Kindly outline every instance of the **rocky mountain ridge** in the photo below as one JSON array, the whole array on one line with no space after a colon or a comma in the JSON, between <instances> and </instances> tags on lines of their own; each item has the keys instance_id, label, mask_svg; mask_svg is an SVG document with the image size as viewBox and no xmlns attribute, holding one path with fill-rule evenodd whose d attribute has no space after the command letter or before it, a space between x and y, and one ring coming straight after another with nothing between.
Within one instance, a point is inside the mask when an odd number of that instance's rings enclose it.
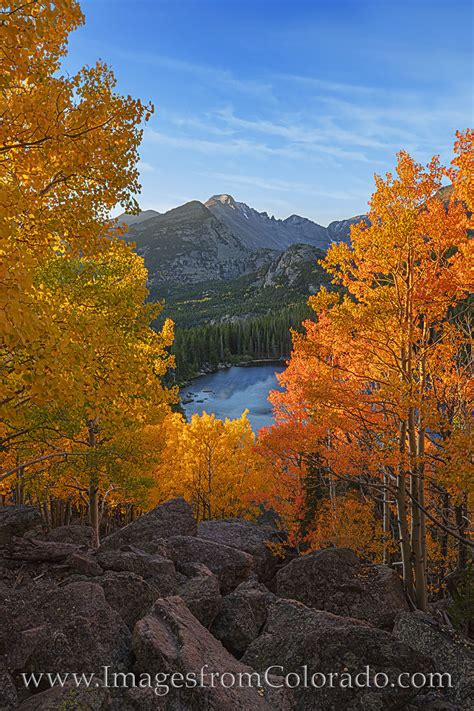
<instances>
[{"instance_id":1,"label":"rocky mountain ridge","mask_svg":"<svg viewBox=\"0 0 474 711\"><path fill-rule=\"evenodd\" d=\"M253 250L267 248L281 251L296 243L305 243L324 250L329 247L330 241L326 228L306 218L297 215L293 215L283 220L270 217L267 212L260 212L241 202L236 202L232 196L225 194L212 196L204 205L214 214L248 247Z\"/></svg>"},{"instance_id":2,"label":"rocky mountain ridge","mask_svg":"<svg viewBox=\"0 0 474 711\"><path fill-rule=\"evenodd\" d=\"M178 215L192 219L189 207L200 205L208 209L216 219L220 229L225 233L229 230L239 242L241 249L252 252L271 251L283 251L294 244L307 244L325 251L333 241L349 241L350 226L365 217L361 215L338 221L333 221L328 227L324 227L307 218L294 214L285 219L278 219L265 212L259 212L245 203L236 201L230 194L213 195L204 203L192 201L161 214L149 209L137 215L128 215L124 213L117 218L117 222L124 223L130 227L130 240L140 237L142 242L145 235L148 241L158 242L163 236L163 228L169 220L171 233ZM160 248L157 243L154 248ZM156 217L162 218L157 222Z\"/></svg>"},{"instance_id":3,"label":"rocky mountain ridge","mask_svg":"<svg viewBox=\"0 0 474 711\"><path fill-rule=\"evenodd\" d=\"M261 269L255 281L255 285L263 288L268 287L283 286L289 288L299 288L305 296L316 292L320 286L323 273L317 262L326 256L324 251L308 244L291 244L285 251L274 256L272 260Z\"/></svg>"},{"instance_id":4,"label":"rocky mountain ridge","mask_svg":"<svg viewBox=\"0 0 474 711\"><path fill-rule=\"evenodd\" d=\"M292 215L284 220L279 220L233 199L229 194L214 195L205 204L198 201L192 201L161 214L151 214L149 210L137 216L124 216L132 221L124 238L128 241L135 243L137 252L143 256L149 272L149 288L153 298L165 298L173 318L178 314L174 306L176 299L181 304L201 298L208 299L206 295L209 290L219 298L223 291L231 295L244 291L247 295L255 289L281 289L282 305L294 302L295 296L305 297L317 290L321 282L321 269L317 263L323 256L332 239L348 241L351 226L358 218L333 222L327 229L299 215ZM253 305L246 308L244 298L242 316L254 311ZM196 288L202 285L202 296L196 295ZM213 306L209 312L209 317L216 312ZM252 292L251 302L256 301ZM123 221L123 215L116 220Z\"/></svg>"},{"instance_id":5,"label":"rocky mountain ridge","mask_svg":"<svg viewBox=\"0 0 474 711\"><path fill-rule=\"evenodd\" d=\"M367 219L365 215L361 214L347 219L331 222L326 229L330 242L343 242L350 243L350 230L351 226Z\"/></svg>"},{"instance_id":6,"label":"rocky mountain ridge","mask_svg":"<svg viewBox=\"0 0 474 711\"><path fill-rule=\"evenodd\" d=\"M137 215L122 214L117 220L128 225L127 240L135 242L137 250L144 258L150 274L150 284L168 283L193 284L217 279L228 280L256 271L263 266L268 266L289 248L288 257L280 264L295 263L299 256L306 262L309 254L308 250L292 249L296 245L306 245L325 252L332 243L343 242L349 243L351 226L368 218L363 214L332 222L324 227L307 218L294 214L285 219L278 219L265 212L259 212L245 203L236 201L230 194L215 194L204 203L192 201L161 214L149 209ZM452 191L452 185L440 189L440 196L447 202Z\"/></svg>"},{"instance_id":7,"label":"rocky mountain ridge","mask_svg":"<svg viewBox=\"0 0 474 711\"><path fill-rule=\"evenodd\" d=\"M150 275L150 288L163 284L194 284L212 279L229 280L259 268L273 256L268 250L253 250L248 247L204 205L198 201L192 201L160 215L132 225L124 238L135 243L137 252L143 256Z\"/></svg>"}]
</instances>

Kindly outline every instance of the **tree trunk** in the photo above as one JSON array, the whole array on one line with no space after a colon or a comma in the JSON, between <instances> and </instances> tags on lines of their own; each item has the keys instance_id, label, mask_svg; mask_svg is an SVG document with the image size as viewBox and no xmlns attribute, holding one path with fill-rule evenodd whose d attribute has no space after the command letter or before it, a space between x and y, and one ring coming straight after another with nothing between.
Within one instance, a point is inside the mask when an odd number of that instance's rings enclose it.
<instances>
[{"instance_id":1,"label":"tree trunk","mask_svg":"<svg viewBox=\"0 0 474 711\"><path fill-rule=\"evenodd\" d=\"M45 524L46 531L48 535L52 528L50 510L48 505L48 501L47 500L40 504L40 509L44 510L43 511L43 516Z\"/></svg>"},{"instance_id":2,"label":"tree trunk","mask_svg":"<svg viewBox=\"0 0 474 711\"><path fill-rule=\"evenodd\" d=\"M98 482L98 476L97 465L94 460L91 465L89 476L89 488L88 492L89 498L89 523L93 530L93 534L92 543L93 547L98 548L100 544L99 519ZM97 444L97 420L88 420L88 440L89 446L93 451Z\"/></svg>"},{"instance_id":3,"label":"tree trunk","mask_svg":"<svg viewBox=\"0 0 474 711\"><path fill-rule=\"evenodd\" d=\"M406 594L413 603L415 598L412 564L411 545L408 521L408 512L406 492L406 475L403 464L401 461L399 468L397 479L397 516L400 544L400 548L404 583ZM400 425L399 446L402 457L405 451L406 435L406 423L404 420Z\"/></svg>"},{"instance_id":4,"label":"tree trunk","mask_svg":"<svg viewBox=\"0 0 474 711\"><path fill-rule=\"evenodd\" d=\"M208 460L207 483L207 518L209 521L212 517L212 505L211 501L212 493L212 464L210 460L210 455Z\"/></svg>"},{"instance_id":5,"label":"tree trunk","mask_svg":"<svg viewBox=\"0 0 474 711\"><path fill-rule=\"evenodd\" d=\"M449 518L450 504L450 496L448 492L444 492L441 494L442 500L442 521L445 526L449 526L450 522ZM441 531L441 554L443 561L447 561L448 553L449 540L447 531ZM444 570L444 575L446 575L447 570Z\"/></svg>"},{"instance_id":6,"label":"tree trunk","mask_svg":"<svg viewBox=\"0 0 474 711\"><path fill-rule=\"evenodd\" d=\"M411 536L412 542L412 549L415 583L415 598L418 609L425 611L427 604L426 578L424 560L424 554L423 531L424 529L422 512L419 507L420 491L420 468L417 462L418 450L418 445L416 433L415 414L414 408L410 406L408 414L408 439L410 455L410 488L411 500L412 532Z\"/></svg>"},{"instance_id":7,"label":"tree trunk","mask_svg":"<svg viewBox=\"0 0 474 711\"><path fill-rule=\"evenodd\" d=\"M464 502L455 507L456 526L459 536L466 539L466 507ZM466 544L460 540L458 542L458 554L457 567L460 572L466 568L468 560L468 550Z\"/></svg>"},{"instance_id":8,"label":"tree trunk","mask_svg":"<svg viewBox=\"0 0 474 711\"><path fill-rule=\"evenodd\" d=\"M383 563L390 566L391 560L390 544L391 536L391 527L390 504L390 497L388 487L388 478L386 474L384 474L384 485L385 483L383 494Z\"/></svg>"},{"instance_id":9,"label":"tree trunk","mask_svg":"<svg viewBox=\"0 0 474 711\"><path fill-rule=\"evenodd\" d=\"M99 525L99 520L98 489L95 483L91 483L89 487L89 523L93 530L92 544L94 548L98 548L100 544Z\"/></svg>"},{"instance_id":10,"label":"tree trunk","mask_svg":"<svg viewBox=\"0 0 474 711\"><path fill-rule=\"evenodd\" d=\"M400 461L397 479L397 510L398 524L405 591L412 604L415 605L415 590L413 574L413 559L412 548L413 544L408 524L407 483L407 475L405 462L406 458L406 445L408 425L406 419L400 421L399 432L399 445ZM402 345L400 351L400 363L402 375L401 380L401 390L409 380L410 376L411 346ZM408 293L402 316L407 333L407 343L410 344L410 314ZM409 279L407 285L409 293Z\"/></svg>"},{"instance_id":11,"label":"tree trunk","mask_svg":"<svg viewBox=\"0 0 474 711\"><path fill-rule=\"evenodd\" d=\"M426 612L428 600L427 579L426 525L425 504L425 434L426 436L424 411L425 403L426 377L426 356L424 352L427 334L426 327L426 322L423 325L423 332L422 355L420 365L420 403L418 411L418 427L417 448L416 452L417 456L417 479L418 491L417 500L419 504L420 532L420 565L421 587L419 596L420 608Z\"/></svg>"},{"instance_id":12,"label":"tree trunk","mask_svg":"<svg viewBox=\"0 0 474 711\"><path fill-rule=\"evenodd\" d=\"M425 430L420 422L418 437L418 444L417 453L418 457L417 470L417 479L418 491L417 500L420 506L419 510L420 526L420 540L419 544L420 554L420 589L417 593L418 606L421 610L426 611L428 602L427 579L426 526L426 517L423 509L425 508L425 468L424 464L425 448Z\"/></svg>"},{"instance_id":13,"label":"tree trunk","mask_svg":"<svg viewBox=\"0 0 474 711\"><path fill-rule=\"evenodd\" d=\"M16 487L15 491L16 505L20 505L24 504L24 490L23 479L24 469L20 468L17 473L16 480Z\"/></svg>"},{"instance_id":14,"label":"tree trunk","mask_svg":"<svg viewBox=\"0 0 474 711\"><path fill-rule=\"evenodd\" d=\"M67 512L66 525L70 525L72 520L72 506L71 501L69 498L67 505Z\"/></svg>"}]
</instances>

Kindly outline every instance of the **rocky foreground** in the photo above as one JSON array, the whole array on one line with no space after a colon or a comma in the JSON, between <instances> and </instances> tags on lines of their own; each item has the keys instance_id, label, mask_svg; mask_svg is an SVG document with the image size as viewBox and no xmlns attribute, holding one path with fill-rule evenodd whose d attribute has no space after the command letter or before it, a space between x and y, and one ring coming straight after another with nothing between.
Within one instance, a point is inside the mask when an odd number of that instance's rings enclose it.
<instances>
[{"instance_id":1,"label":"rocky foreground","mask_svg":"<svg viewBox=\"0 0 474 711\"><path fill-rule=\"evenodd\" d=\"M3 556L0 571L0 709L57 711L71 709L126 711L156 709L179 711L214 709L218 711L317 709L321 711L404 709L474 709L473 648L437 617L410 611L397 574L388 567L363 564L350 549L326 549L282 562L271 551L271 544L281 541L281 533L274 528L237 519L196 524L189 506L181 498L165 503L105 539L98 551L90 547L90 528L78 526L61 527L44 536L38 512L29 506L0 508L0 544ZM171 689L166 695L157 695L155 687L105 688L101 682L88 688L70 681L53 688L43 677L36 688L25 688L24 675L52 672L100 675L105 665L117 673L143 675L195 673L205 667L211 672L236 676L273 669L259 687L228 688L223 684ZM379 689L335 686L286 688L282 679L292 671L300 675L305 664L310 674L359 673L370 667L371 674L384 673L393 681L401 674L450 672L453 686L444 690L391 686Z\"/></svg>"}]
</instances>

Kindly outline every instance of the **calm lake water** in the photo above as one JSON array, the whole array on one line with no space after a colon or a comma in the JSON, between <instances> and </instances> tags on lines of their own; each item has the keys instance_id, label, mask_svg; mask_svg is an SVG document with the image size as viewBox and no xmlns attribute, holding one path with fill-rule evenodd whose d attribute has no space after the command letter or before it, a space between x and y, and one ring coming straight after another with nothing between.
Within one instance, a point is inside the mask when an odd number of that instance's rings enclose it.
<instances>
[{"instance_id":1,"label":"calm lake water","mask_svg":"<svg viewBox=\"0 0 474 711\"><path fill-rule=\"evenodd\" d=\"M270 391L279 388L275 373L284 371L284 365L277 363L260 365L240 367L236 366L194 379L190 384L181 389L181 395L186 416L189 418L194 414L203 412L212 413L219 419L234 419L240 417L245 408L249 410L249 419L255 432L264 426L271 424L272 416L271 406L267 399Z\"/></svg>"}]
</instances>

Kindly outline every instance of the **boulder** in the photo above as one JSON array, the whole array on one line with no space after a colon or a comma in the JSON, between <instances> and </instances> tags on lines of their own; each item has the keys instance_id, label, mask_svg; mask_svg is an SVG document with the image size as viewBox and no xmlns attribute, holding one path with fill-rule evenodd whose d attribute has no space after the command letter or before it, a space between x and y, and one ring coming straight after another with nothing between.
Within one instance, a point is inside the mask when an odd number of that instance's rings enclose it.
<instances>
[{"instance_id":1,"label":"boulder","mask_svg":"<svg viewBox=\"0 0 474 711\"><path fill-rule=\"evenodd\" d=\"M63 687L57 686L38 694L36 694L25 701L19 707L20 711L104 711L109 708L111 699L109 691L104 688L88 688L81 686L72 685L68 683Z\"/></svg>"},{"instance_id":2,"label":"boulder","mask_svg":"<svg viewBox=\"0 0 474 711\"><path fill-rule=\"evenodd\" d=\"M400 612L396 619L393 634L398 638L420 652L432 658L437 672L450 674L452 688L445 688L445 694L449 700L465 709L474 708L474 644L434 618L420 611L410 613Z\"/></svg>"},{"instance_id":3,"label":"boulder","mask_svg":"<svg viewBox=\"0 0 474 711\"><path fill-rule=\"evenodd\" d=\"M265 583L273 578L277 570L278 558L271 550L268 545L281 543L285 538L285 533L269 525L261 524L242 519L229 519L225 520L212 520L201 522L198 527L198 537L239 549L253 556L255 563L254 568L259 580Z\"/></svg>"},{"instance_id":4,"label":"boulder","mask_svg":"<svg viewBox=\"0 0 474 711\"><path fill-rule=\"evenodd\" d=\"M137 623L133 635L133 650L136 657L135 672L139 674L175 674L174 685L165 696L165 708L171 711L175 709L206 709L218 711L230 709L237 711L283 709L291 709L286 690L278 690L265 686L257 687L258 680L253 676L253 687L249 680L253 670L234 659L214 637L200 623L190 612L181 598L172 597L156 601L151 613ZM194 675L198 686L186 688L182 679L187 675ZM240 674L242 679L241 688L237 687ZM204 676L201 684L201 672Z\"/></svg>"},{"instance_id":5,"label":"boulder","mask_svg":"<svg viewBox=\"0 0 474 711\"><path fill-rule=\"evenodd\" d=\"M299 677L301 684L294 689L297 709L317 709L321 711L333 711L337 709L368 709L379 711L383 709L405 709L409 701L419 692L413 687L406 689L397 685L398 675L402 673L428 672L433 670L431 661L388 633L359 620L336 616L330 613L309 608L298 602L290 600L279 600L270 605L266 624L261 635L250 644L241 661L261 671L272 667L283 676L290 673L298 675L289 677L293 685ZM389 677L386 688L376 688L374 681L374 674L385 674ZM377 677L378 684L385 684L385 677ZM369 667L370 688L365 680Z\"/></svg>"},{"instance_id":6,"label":"boulder","mask_svg":"<svg viewBox=\"0 0 474 711\"><path fill-rule=\"evenodd\" d=\"M240 550L208 540L186 536L171 536L166 542L168 553L171 559L177 563L199 563L203 564L216 575L220 582L222 594L226 594L250 576L254 562L252 556Z\"/></svg>"},{"instance_id":7,"label":"boulder","mask_svg":"<svg viewBox=\"0 0 474 711\"><path fill-rule=\"evenodd\" d=\"M28 562L26 565L24 561L7 558L7 551L0 550L0 605L2 599L7 597L11 591L15 591L19 592L22 588L35 584L35 580L40 579L42 583L48 581L52 584L56 583L55 579L58 574L58 568L62 568L70 574L70 567L57 564L52 565L41 562Z\"/></svg>"},{"instance_id":8,"label":"boulder","mask_svg":"<svg viewBox=\"0 0 474 711\"><path fill-rule=\"evenodd\" d=\"M390 629L396 613L408 610L408 603L404 595L401 582L396 573L385 566L375 566L362 563L351 549L326 548L295 559L277 572L275 590L279 597L297 600L308 606L327 611L337 615L351 617L368 621L375 625Z\"/></svg>"},{"instance_id":9,"label":"boulder","mask_svg":"<svg viewBox=\"0 0 474 711\"><path fill-rule=\"evenodd\" d=\"M383 603L387 611L379 617L380 626L385 626L391 630L396 616L399 611L408 611L410 607L404 590L402 581L398 573L392 568L386 565L373 565L373 571L376 576L376 586L378 590L382 591L383 597Z\"/></svg>"},{"instance_id":10,"label":"boulder","mask_svg":"<svg viewBox=\"0 0 474 711\"><path fill-rule=\"evenodd\" d=\"M419 694L411 703L404 707L403 711L466 711L466 707L459 706L448 701L441 691L427 691L421 690Z\"/></svg>"},{"instance_id":11,"label":"boulder","mask_svg":"<svg viewBox=\"0 0 474 711\"><path fill-rule=\"evenodd\" d=\"M158 554L151 555L131 546L124 546L118 550L100 550L96 556L97 563L104 569L119 572L130 572L152 582L157 593L157 597L175 594L177 589L177 581L175 568L172 561Z\"/></svg>"},{"instance_id":12,"label":"boulder","mask_svg":"<svg viewBox=\"0 0 474 711\"><path fill-rule=\"evenodd\" d=\"M69 556L74 553L79 551L79 547L73 544L41 540L41 539L25 537L23 538L13 537L10 541L7 547L7 557L13 560L19 560L36 563L40 562L51 563L61 563Z\"/></svg>"},{"instance_id":13,"label":"boulder","mask_svg":"<svg viewBox=\"0 0 474 711\"><path fill-rule=\"evenodd\" d=\"M221 608L211 628L212 633L236 657L240 658L251 642L258 637L266 621L268 608L275 597L265 586L253 579L242 583L232 592L223 598Z\"/></svg>"},{"instance_id":14,"label":"boulder","mask_svg":"<svg viewBox=\"0 0 474 711\"><path fill-rule=\"evenodd\" d=\"M68 557L65 562L76 572L89 576L99 576L104 572L102 568L93 557L82 552L78 551Z\"/></svg>"},{"instance_id":15,"label":"boulder","mask_svg":"<svg viewBox=\"0 0 474 711\"><path fill-rule=\"evenodd\" d=\"M76 582L62 587L37 584L21 590L21 594L13 591L0 602L0 618L9 622L0 628L0 649L4 650L8 670L16 679L21 672L89 672L101 669L103 665L109 664L119 670L125 669L129 662L131 637L130 632L118 614L106 601L103 589L97 584L89 582Z\"/></svg>"},{"instance_id":16,"label":"boulder","mask_svg":"<svg viewBox=\"0 0 474 711\"><path fill-rule=\"evenodd\" d=\"M20 537L41 524L41 517L38 511L35 507L22 505L10 506L0 507L0 547L7 544L15 537Z\"/></svg>"},{"instance_id":17,"label":"boulder","mask_svg":"<svg viewBox=\"0 0 474 711\"><path fill-rule=\"evenodd\" d=\"M3 711L11 711L18 707L18 698L13 679L1 662L0 663L0 708Z\"/></svg>"},{"instance_id":18,"label":"boulder","mask_svg":"<svg viewBox=\"0 0 474 711\"><path fill-rule=\"evenodd\" d=\"M184 601L188 608L204 627L209 628L219 611L221 606L221 599L219 579L204 565L189 563L178 566L178 572L186 576L185 580L180 585L178 589L178 594Z\"/></svg>"},{"instance_id":19,"label":"boulder","mask_svg":"<svg viewBox=\"0 0 474 711\"><path fill-rule=\"evenodd\" d=\"M166 538L175 535L195 536L198 528L192 512L192 508L181 498L177 498L160 505L105 538L100 548L101 551L117 549L126 544L132 545L141 548L141 543L147 544L155 538Z\"/></svg>"},{"instance_id":20,"label":"boulder","mask_svg":"<svg viewBox=\"0 0 474 711\"><path fill-rule=\"evenodd\" d=\"M186 711L185 707L172 706L168 706L169 700L165 697L160 696L156 694L153 688L147 688L132 687L119 692L115 698L113 698L110 707L107 707L107 711L165 711L169 708L169 711Z\"/></svg>"},{"instance_id":21,"label":"boulder","mask_svg":"<svg viewBox=\"0 0 474 711\"><path fill-rule=\"evenodd\" d=\"M47 536L47 540L63 543L69 543L82 546L92 547L93 533L92 526L84 525L71 524L51 529Z\"/></svg>"},{"instance_id":22,"label":"boulder","mask_svg":"<svg viewBox=\"0 0 474 711\"><path fill-rule=\"evenodd\" d=\"M152 584L141 577L131 572L120 572L108 571L97 581L103 589L108 604L117 612L128 627L132 632L136 622L148 613L154 602L160 595L159 591Z\"/></svg>"}]
</instances>

